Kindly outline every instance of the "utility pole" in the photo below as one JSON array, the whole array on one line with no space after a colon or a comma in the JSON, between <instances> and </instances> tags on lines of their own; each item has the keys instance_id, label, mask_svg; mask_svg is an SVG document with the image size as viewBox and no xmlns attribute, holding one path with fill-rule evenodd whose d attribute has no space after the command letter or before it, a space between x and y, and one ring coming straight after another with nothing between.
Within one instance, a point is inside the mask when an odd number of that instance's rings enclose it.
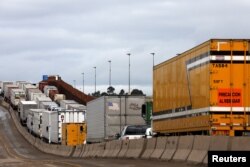
<instances>
[{"instance_id":1,"label":"utility pole","mask_svg":"<svg viewBox=\"0 0 250 167\"><path fill-rule=\"evenodd\" d=\"M92 67L95 69L95 92L93 93L96 93L96 67Z\"/></svg>"},{"instance_id":2,"label":"utility pole","mask_svg":"<svg viewBox=\"0 0 250 167\"><path fill-rule=\"evenodd\" d=\"M83 85L82 90L83 94L84 92L84 72L82 73L83 77L83 84L82 87Z\"/></svg>"},{"instance_id":3,"label":"utility pole","mask_svg":"<svg viewBox=\"0 0 250 167\"><path fill-rule=\"evenodd\" d=\"M130 96L130 55L132 54L129 53L127 54L129 58L129 68L128 71L129 69L128 80L128 93Z\"/></svg>"},{"instance_id":4,"label":"utility pole","mask_svg":"<svg viewBox=\"0 0 250 167\"><path fill-rule=\"evenodd\" d=\"M151 54L153 57L153 68L154 66L154 57L155 53L151 53Z\"/></svg>"},{"instance_id":5,"label":"utility pole","mask_svg":"<svg viewBox=\"0 0 250 167\"><path fill-rule=\"evenodd\" d=\"M111 87L111 60L107 61L109 62L109 87Z\"/></svg>"}]
</instances>

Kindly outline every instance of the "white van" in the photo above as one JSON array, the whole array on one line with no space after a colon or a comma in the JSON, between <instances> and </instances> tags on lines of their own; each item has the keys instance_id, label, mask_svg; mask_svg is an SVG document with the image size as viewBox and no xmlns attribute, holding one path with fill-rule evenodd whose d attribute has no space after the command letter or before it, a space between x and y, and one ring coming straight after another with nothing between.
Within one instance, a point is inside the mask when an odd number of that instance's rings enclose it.
<instances>
[{"instance_id":1,"label":"white van","mask_svg":"<svg viewBox=\"0 0 250 167\"><path fill-rule=\"evenodd\" d=\"M132 139L139 139L145 137L146 133L146 132L149 127L145 125L128 125L130 126L125 126L122 131L121 135L119 139L123 140L127 139L131 140Z\"/></svg>"}]
</instances>

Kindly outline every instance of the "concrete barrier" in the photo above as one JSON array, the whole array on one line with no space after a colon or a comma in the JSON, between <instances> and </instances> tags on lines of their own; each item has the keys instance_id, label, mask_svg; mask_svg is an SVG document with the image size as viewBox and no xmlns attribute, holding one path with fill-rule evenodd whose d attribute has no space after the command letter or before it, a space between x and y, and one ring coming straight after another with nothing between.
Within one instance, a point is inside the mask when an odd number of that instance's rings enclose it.
<instances>
[{"instance_id":1,"label":"concrete barrier","mask_svg":"<svg viewBox=\"0 0 250 167\"><path fill-rule=\"evenodd\" d=\"M47 144L50 150L50 152L56 155L67 157L71 156L71 155L73 152L74 148L71 146L59 145Z\"/></svg>"},{"instance_id":2,"label":"concrete barrier","mask_svg":"<svg viewBox=\"0 0 250 167\"><path fill-rule=\"evenodd\" d=\"M209 149L210 141L211 137L209 136L195 136L193 147L193 148L187 160L188 162L195 163L195 164L202 163L205 158L207 155L207 153Z\"/></svg>"},{"instance_id":3,"label":"concrete barrier","mask_svg":"<svg viewBox=\"0 0 250 167\"><path fill-rule=\"evenodd\" d=\"M68 146L58 145L63 147L62 148L62 149L64 153L63 156L69 157L72 156L74 149L74 147L72 146Z\"/></svg>"},{"instance_id":4,"label":"concrete barrier","mask_svg":"<svg viewBox=\"0 0 250 167\"><path fill-rule=\"evenodd\" d=\"M127 151L125 155L126 158L139 158L142 154L145 148L145 140L143 137L142 139L138 139L130 140L129 142L129 146Z\"/></svg>"},{"instance_id":5,"label":"concrete barrier","mask_svg":"<svg viewBox=\"0 0 250 167\"><path fill-rule=\"evenodd\" d=\"M180 161L186 161L188 157L192 150L194 140L194 136L180 136L178 144L178 146L177 150L174 155L173 160Z\"/></svg>"},{"instance_id":6,"label":"concrete barrier","mask_svg":"<svg viewBox=\"0 0 250 167\"><path fill-rule=\"evenodd\" d=\"M57 145L53 144L47 144L49 145L47 149L48 149L47 152L49 152L51 154L57 155L58 154L57 151Z\"/></svg>"},{"instance_id":7,"label":"concrete barrier","mask_svg":"<svg viewBox=\"0 0 250 167\"><path fill-rule=\"evenodd\" d=\"M58 155L53 152L53 151L55 147L54 145L54 148L52 144L50 144L41 142L41 146L43 147L43 152L50 154L53 154Z\"/></svg>"},{"instance_id":8,"label":"concrete barrier","mask_svg":"<svg viewBox=\"0 0 250 167\"><path fill-rule=\"evenodd\" d=\"M27 132L26 130L24 134L25 135L25 139L32 145L34 145L35 139L35 137Z\"/></svg>"},{"instance_id":9,"label":"concrete barrier","mask_svg":"<svg viewBox=\"0 0 250 167\"><path fill-rule=\"evenodd\" d=\"M92 148L89 153L88 157L95 157L96 153L98 150L99 143L94 143L96 144L91 144L92 146Z\"/></svg>"},{"instance_id":10,"label":"concrete barrier","mask_svg":"<svg viewBox=\"0 0 250 167\"><path fill-rule=\"evenodd\" d=\"M79 156L80 157L82 157L86 149L86 144L84 144L81 152Z\"/></svg>"},{"instance_id":11,"label":"concrete barrier","mask_svg":"<svg viewBox=\"0 0 250 167\"><path fill-rule=\"evenodd\" d=\"M230 137L228 136L211 136L209 150L214 151L224 151L229 150L230 142ZM208 157L207 154L203 161L204 164L207 164L208 162Z\"/></svg>"},{"instance_id":12,"label":"concrete barrier","mask_svg":"<svg viewBox=\"0 0 250 167\"><path fill-rule=\"evenodd\" d=\"M249 151L250 149L250 137L245 137L242 136L238 137L233 137L231 143L232 143L231 145L231 149L229 150L236 151Z\"/></svg>"},{"instance_id":13,"label":"concrete barrier","mask_svg":"<svg viewBox=\"0 0 250 167\"><path fill-rule=\"evenodd\" d=\"M29 133L26 128L23 127L20 123L15 114L13 110L9 110L11 111L9 112L12 118L17 129L24 138L32 145L33 145L39 150L43 152L52 154L64 156L68 157L73 155L75 149L73 148L75 147L60 145L56 145L45 143L40 139L36 138Z\"/></svg>"},{"instance_id":14,"label":"concrete barrier","mask_svg":"<svg viewBox=\"0 0 250 167\"><path fill-rule=\"evenodd\" d=\"M85 147L85 149L82 153L81 157L86 158L88 157L88 152L89 152L91 148L91 144L86 144Z\"/></svg>"},{"instance_id":15,"label":"concrete barrier","mask_svg":"<svg viewBox=\"0 0 250 167\"><path fill-rule=\"evenodd\" d=\"M116 158L121 150L123 142L122 140L115 140L117 141L112 141L112 144L110 154L107 155L107 157Z\"/></svg>"},{"instance_id":16,"label":"concrete barrier","mask_svg":"<svg viewBox=\"0 0 250 167\"><path fill-rule=\"evenodd\" d=\"M129 145L129 140L123 140L122 142L122 146L120 151L117 157L120 158L126 157L125 156L125 155L128 149Z\"/></svg>"},{"instance_id":17,"label":"concrete barrier","mask_svg":"<svg viewBox=\"0 0 250 167\"><path fill-rule=\"evenodd\" d=\"M41 140L37 138L35 141L34 146L39 150L43 152L43 150L41 144Z\"/></svg>"},{"instance_id":18,"label":"concrete barrier","mask_svg":"<svg viewBox=\"0 0 250 167\"><path fill-rule=\"evenodd\" d=\"M102 142L104 143L99 143L98 148L96 149L98 149L96 153L95 154L96 157L103 157L104 152L106 148L106 142Z\"/></svg>"},{"instance_id":19,"label":"concrete barrier","mask_svg":"<svg viewBox=\"0 0 250 167\"><path fill-rule=\"evenodd\" d=\"M146 147L141 157L143 159L149 159L149 158L153 152L155 148L156 144L156 138L149 138L151 139L147 139L146 142Z\"/></svg>"},{"instance_id":20,"label":"concrete barrier","mask_svg":"<svg viewBox=\"0 0 250 167\"><path fill-rule=\"evenodd\" d=\"M111 148L113 147L111 147L113 143L112 141L108 141L107 143L106 141L105 149L101 157L105 158L109 156L107 155L111 155L113 150Z\"/></svg>"},{"instance_id":21,"label":"concrete barrier","mask_svg":"<svg viewBox=\"0 0 250 167\"><path fill-rule=\"evenodd\" d=\"M158 137L156 142L156 146L154 151L153 152L150 156L150 158L157 159L159 159L162 155L165 149L166 144L167 140L167 137Z\"/></svg>"},{"instance_id":22,"label":"concrete barrier","mask_svg":"<svg viewBox=\"0 0 250 167\"><path fill-rule=\"evenodd\" d=\"M75 150L72 156L73 157L80 157L82 150L84 145L77 145L75 148Z\"/></svg>"},{"instance_id":23,"label":"concrete barrier","mask_svg":"<svg viewBox=\"0 0 250 167\"><path fill-rule=\"evenodd\" d=\"M170 136L172 137L168 137L165 150L164 151L161 157L162 160L172 160L173 157L176 151L177 150L179 137L177 136Z\"/></svg>"},{"instance_id":24,"label":"concrete barrier","mask_svg":"<svg viewBox=\"0 0 250 167\"><path fill-rule=\"evenodd\" d=\"M94 145L96 144L89 144L88 146L87 144L88 150L85 155L85 158L90 158L93 154L95 150L94 149Z\"/></svg>"}]
</instances>

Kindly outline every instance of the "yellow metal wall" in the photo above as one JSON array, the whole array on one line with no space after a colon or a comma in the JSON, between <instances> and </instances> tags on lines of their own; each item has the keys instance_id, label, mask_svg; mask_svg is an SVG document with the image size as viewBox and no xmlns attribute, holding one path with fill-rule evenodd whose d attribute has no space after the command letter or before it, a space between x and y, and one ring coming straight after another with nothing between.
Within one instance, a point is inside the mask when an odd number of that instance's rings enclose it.
<instances>
[{"instance_id":1,"label":"yellow metal wall","mask_svg":"<svg viewBox=\"0 0 250 167\"><path fill-rule=\"evenodd\" d=\"M249 97L250 73L250 67L247 63L247 56L242 55L245 59L241 61L232 61L229 63L223 63L223 60L220 64L215 62L210 64L211 78L210 76L211 94L211 106L232 107L249 107L250 101ZM224 43L220 44L219 41L211 41L211 51L217 51L218 49L221 51L242 51L247 53L249 49L248 42L246 41L224 41ZM240 96L232 96L233 99L241 101L238 103L234 102L230 103L226 103L222 96L219 96L219 92L233 92L240 93ZM239 55L231 55L235 57L239 57ZM224 103L220 103L221 99ZM227 97L223 97L225 98L227 99Z\"/></svg>"},{"instance_id":2,"label":"yellow metal wall","mask_svg":"<svg viewBox=\"0 0 250 167\"><path fill-rule=\"evenodd\" d=\"M87 134L86 124L84 123L63 123L62 128L62 144L64 145L68 145L72 146L79 145L83 144L86 139L86 132Z\"/></svg>"},{"instance_id":3,"label":"yellow metal wall","mask_svg":"<svg viewBox=\"0 0 250 167\"><path fill-rule=\"evenodd\" d=\"M184 53L174 58L159 65L154 68L153 91L154 105L153 112L159 112L171 109L179 108L180 107L192 105L193 108L208 107L209 105L209 67L208 65L189 71L189 75L187 72L186 63L190 59L205 53L209 51L210 47L208 42L203 44L198 47ZM189 87L190 85L191 98L194 104L191 104L189 92ZM189 78L190 82L188 82L188 74L190 79Z\"/></svg>"},{"instance_id":4,"label":"yellow metal wall","mask_svg":"<svg viewBox=\"0 0 250 167\"><path fill-rule=\"evenodd\" d=\"M209 124L210 126L209 120L210 120L208 115L204 116L201 116L185 118L174 119L166 121L155 121L154 124L154 131L163 133L166 132L170 133L183 132L200 131L204 131L209 130Z\"/></svg>"},{"instance_id":5,"label":"yellow metal wall","mask_svg":"<svg viewBox=\"0 0 250 167\"><path fill-rule=\"evenodd\" d=\"M250 101L249 97L250 85L250 64L248 60L249 52L249 40L217 40L211 40L200 45L184 53L158 65L154 69L153 94L154 107L153 110L153 115L162 114L177 108L187 106L192 106L191 109L200 109L208 107L217 108L217 110L209 111L210 123L206 123L207 129L211 128L220 131L221 129L221 133L233 135L236 130L250 129L250 127L245 126L250 122L248 113L249 114ZM167 119L157 120L153 121L153 129L157 132L171 132L190 131L200 129L204 129L204 124L196 119L201 117L197 116L187 118ZM187 66L186 62L191 59L207 52L210 54L210 50L215 58L209 63L187 70ZM185 121L185 123L180 123L180 121Z\"/></svg>"}]
</instances>

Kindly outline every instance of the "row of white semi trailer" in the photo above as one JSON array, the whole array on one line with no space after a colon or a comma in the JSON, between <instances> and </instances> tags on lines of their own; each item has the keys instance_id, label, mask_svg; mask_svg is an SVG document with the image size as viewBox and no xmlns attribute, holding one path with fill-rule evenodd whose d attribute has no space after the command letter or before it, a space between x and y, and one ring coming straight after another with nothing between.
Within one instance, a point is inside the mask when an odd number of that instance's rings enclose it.
<instances>
[{"instance_id":1,"label":"row of white semi trailer","mask_svg":"<svg viewBox=\"0 0 250 167\"><path fill-rule=\"evenodd\" d=\"M146 123L141 114L142 105L145 105L146 100L145 96L102 96L91 101L85 106L72 100L65 100L65 96L62 94L55 94L53 100L49 97L49 91L57 88L53 86L45 86L43 89L43 93L38 89L38 85L34 85L24 82L2 82L1 85L3 97L8 101L9 100L12 107L17 109L22 124L27 125L28 130L37 136L47 140L48 142L57 143L62 143L62 123L87 123L87 143L93 143L116 139L117 134L122 132L123 128L128 125L145 125ZM14 90L13 87L17 87Z\"/></svg>"},{"instance_id":2,"label":"row of white semi trailer","mask_svg":"<svg viewBox=\"0 0 250 167\"><path fill-rule=\"evenodd\" d=\"M73 100L66 100L65 95L61 94L55 94L53 101L49 96L49 91L58 89L54 86L50 86L48 85L43 88L43 92L39 90L38 85L30 84L32 83L21 81L23 82L18 81L16 82L1 82L1 95L3 96L4 100L8 102L13 109L17 111L20 121L23 125L27 127L28 131L34 135L43 139L51 143L62 143L62 123L81 123L85 122L86 106L80 104Z\"/></svg>"}]
</instances>

